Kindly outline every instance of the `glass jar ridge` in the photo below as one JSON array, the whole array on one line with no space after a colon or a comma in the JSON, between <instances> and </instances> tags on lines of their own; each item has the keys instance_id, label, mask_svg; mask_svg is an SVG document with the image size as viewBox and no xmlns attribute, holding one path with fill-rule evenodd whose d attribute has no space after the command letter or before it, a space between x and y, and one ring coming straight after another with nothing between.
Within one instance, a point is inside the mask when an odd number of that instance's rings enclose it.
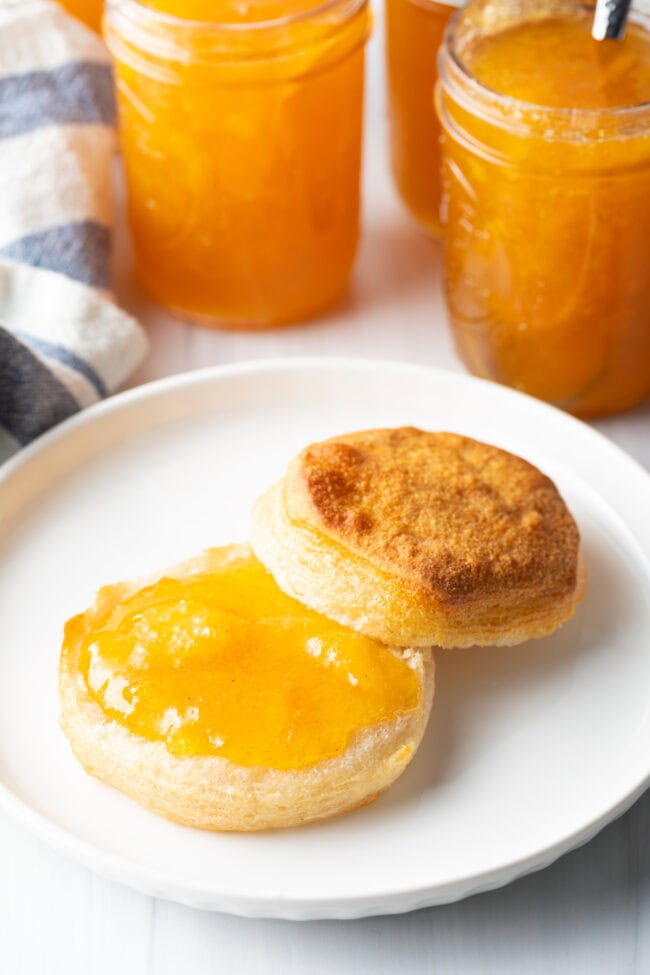
<instances>
[{"instance_id":1,"label":"glass jar ridge","mask_svg":"<svg viewBox=\"0 0 650 975\"><path fill-rule=\"evenodd\" d=\"M307 32L311 43L317 38L327 48L329 42L334 57L340 57L342 52L335 49L337 36L354 24L359 29L349 31L345 53L364 44L370 33L369 0L328 0L316 6L283 16L258 20L227 20L220 22L188 20L160 11L136 0L106 0L104 27L107 42L115 57L149 73L164 75L166 80L173 80L174 68L181 73L192 65L215 69L219 67L253 66L262 61L295 61L299 70Z\"/></svg>"}]
</instances>

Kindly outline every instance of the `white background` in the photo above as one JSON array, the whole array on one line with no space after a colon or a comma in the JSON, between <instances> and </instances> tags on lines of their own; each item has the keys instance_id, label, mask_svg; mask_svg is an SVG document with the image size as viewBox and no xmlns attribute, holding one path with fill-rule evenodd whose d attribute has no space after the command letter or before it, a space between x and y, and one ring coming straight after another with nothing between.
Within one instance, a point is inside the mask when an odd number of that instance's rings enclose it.
<instances>
[{"instance_id":1,"label":"white background","mask_svg":"<svg viewBox=\"0 0 650 975\"><path fill-rule=\"evenodd\" d=\"M647 975L650 971L650 796L648 792L627 815L604 830L595 840L545 870L502 889L452 905L403 916L350 922L282 922L249 920L203 913L150 898L100 879L87 870L62 860L12 822L0 818L0 973L8 975L177 975L181 973L297 973L439 973L514 975L581 973L592 975ZM154 349L135 383L206 365L278 355L333 354L393 358L460 370L447 333L440 291L439 250L412 225L395 197L386 162L381 40L377 30L370 46L364 197L364 231L350 297L343 308L316 323L270 334L224 334L186 327L153 310L138 294L132 275L127 234L120 226L117 244L117 278L120 300L148 326ZM650 468L650 405L628 415L595 424Z\"/></svg>"}]
</instances>

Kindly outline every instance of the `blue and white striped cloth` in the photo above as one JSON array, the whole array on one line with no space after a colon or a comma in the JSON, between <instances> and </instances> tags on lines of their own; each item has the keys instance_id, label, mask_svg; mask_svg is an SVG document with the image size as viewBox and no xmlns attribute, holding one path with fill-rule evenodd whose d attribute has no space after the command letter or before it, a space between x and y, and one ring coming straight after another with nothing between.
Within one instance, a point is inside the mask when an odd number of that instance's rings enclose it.
<instances>
[{"instance_id":1,"label":"blue and white striped cloth","mask_svg":"<svg viewBox=\"0 0 650 975\"><path fill-rule=\"evenodd\" d=\"M0 460L57 423L118 388L141 361L148 343L139 324L115 305L110 294L110 251L112 216L111 169L115 146L114 105L108 54L99 38L49 0L0 0Z\"/></svg>"}]
</instances>

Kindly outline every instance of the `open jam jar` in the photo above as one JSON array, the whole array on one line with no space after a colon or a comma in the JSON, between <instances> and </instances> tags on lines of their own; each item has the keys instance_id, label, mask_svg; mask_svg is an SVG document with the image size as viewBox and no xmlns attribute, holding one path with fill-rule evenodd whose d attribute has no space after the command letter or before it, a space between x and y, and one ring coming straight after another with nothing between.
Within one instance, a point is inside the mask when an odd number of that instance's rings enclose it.
<instances>
[{"instance_id":1,"label":"open jam jar","mask_svg":"<svg viewBox=\"0 0 650 975\"><path fill-rule=\"evenodd\" d=\"M532 4L507 0L473 0L451 22L441 54L437 106L444 133L444 185L446 292L453 333L460 353L472 372L508 384L585 417L631 408L650 393L650 18L639 11L632 13L624 40L597 42L591 38L593 7L560 0Z\"/></svg>"}]
</instances>

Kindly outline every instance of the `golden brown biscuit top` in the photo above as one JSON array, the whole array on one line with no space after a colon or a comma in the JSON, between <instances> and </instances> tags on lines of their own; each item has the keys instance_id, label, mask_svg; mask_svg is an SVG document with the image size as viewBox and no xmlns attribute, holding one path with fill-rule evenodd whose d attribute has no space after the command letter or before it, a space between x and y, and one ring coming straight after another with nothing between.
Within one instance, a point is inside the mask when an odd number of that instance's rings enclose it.
<instances>
[{"instance_id":1,"label":"golden brown biscuit top","mask_svg":"<svg viewBox=\"0 0 650 975\"><path fill-rule=\"evenodd\" d=\"M409 585L426 589L443 601L454 602L510 590L535 595L572 592L576 585L579 535L574 521L553 482L527 461L497 448L457 434L427 432L409 427L349 434L306 447L290 465L285 483L285 503L289 519L309 525Z\"/></svg>"}]
</instances>

